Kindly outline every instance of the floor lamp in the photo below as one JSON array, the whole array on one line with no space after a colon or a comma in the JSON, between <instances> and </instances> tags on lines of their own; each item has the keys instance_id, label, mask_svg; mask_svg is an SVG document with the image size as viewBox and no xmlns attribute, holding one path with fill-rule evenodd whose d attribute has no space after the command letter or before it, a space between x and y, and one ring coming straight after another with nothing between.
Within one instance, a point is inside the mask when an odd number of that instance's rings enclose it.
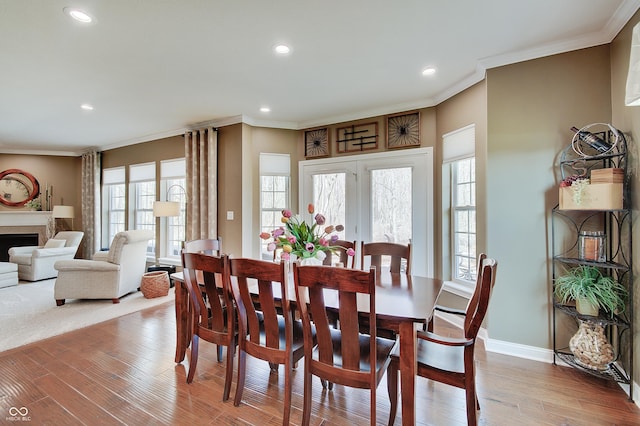
<instances>
[{"instance_id":1,"label":"floor lamp","mask_svg":"<svg viewBox=\"0 0 640 426\"><path fill-rule=\"evenodd\" d=\"M179 202L167 201L155 201L153 205L153 213L154 217L158 218L167 217L175 217L179 216L181 206ZM156 243L155 262L156 266L159 266L158 245Z\"/></svg>"}]
</instances>

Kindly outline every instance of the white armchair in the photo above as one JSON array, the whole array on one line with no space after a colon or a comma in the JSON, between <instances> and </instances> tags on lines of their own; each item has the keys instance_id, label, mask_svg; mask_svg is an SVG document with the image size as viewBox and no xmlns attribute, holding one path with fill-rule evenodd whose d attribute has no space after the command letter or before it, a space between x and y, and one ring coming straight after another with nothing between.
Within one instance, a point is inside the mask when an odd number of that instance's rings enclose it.
<instances>
[{"instance_id":1,"label":"white armchair","mask_svg":"<svg viewBox=\"0 0 640 426\"><path fill-rule=\"evenodd\" d=\"M79 231L63 231L58 233L43 246L31 246L13 247L8 250L9 261L18 265L18 276L20 280L35 281L57 277L58 272L54 267L55 262L61 260L73 259L75 256L84 233Z\"/></svg>"},{"instance_id":2,"label":"white armchair","mask_svg":"<svg viewBox=\"0 0 640 426\"><path fill-rule=\"evenodd\" d=\"M117 233L112 242L108 252L99 252L94 255L92 260L79 259L59 261L54 264L59 273L54 288L54 296L58 306L64 305L66 299L112 299L113 303L119 303L119 298L124 295L137 290L140 286L142 276L145 272L146 262L146 253L148 241L154 238L154 232L147 230L131 230Z\"/></svg>"}]
</instances>

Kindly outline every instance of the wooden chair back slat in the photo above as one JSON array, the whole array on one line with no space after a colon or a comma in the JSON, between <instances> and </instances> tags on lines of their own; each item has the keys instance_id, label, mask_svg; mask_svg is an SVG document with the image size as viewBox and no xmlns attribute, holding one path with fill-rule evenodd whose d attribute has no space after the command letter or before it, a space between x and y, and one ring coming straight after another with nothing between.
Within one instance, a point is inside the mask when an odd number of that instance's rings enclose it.
<instances>
[{"instance_id":1,"label":"wooden chair back slat","mask_svg":"<svg viewBox=\"0 0 640 426\"><path fill-rule=\"evenodd\" d=\"M363 269L366 267L365 259L370 258L370 263L369 267L374 267L379 271L383 264L383 257L390 257L390 272L395 273L403 272L407 274L411 274L411 243L405 245L401 244L385 242L374 242L366 243L362 242L361 247L361 265ZM402 270L403 259L407 266Z\"/></svg>"},{"instance_id":2,"label":"wooden chair back slat","mask_svg":"<svg viewBox=\"0 0 640 426\"><path fill-rule=\"evenodd\" d=\"M331 245L338 247L334 254L338 257L338 261L342 263L345 268L353 268L355 263L355 256L348 256L346 251L350 248L356 252L357 248L356 241L338 240ZM331 266L335 256L330 253L329 252L323 261L323 265Z\"/></svg>"},{"instance_id":3,"label":"wooden chair back slat","mask_svg":"<svg viewBox=\"0 0 640 426\"><path fill-rule=\"evenodd\" d=\"M216 256L220 256L222 253L222 239L219 237L214 239L199 239L187 241L183 242L183 249L190 253L199 253Z\"/></svg>"}]
</instances>

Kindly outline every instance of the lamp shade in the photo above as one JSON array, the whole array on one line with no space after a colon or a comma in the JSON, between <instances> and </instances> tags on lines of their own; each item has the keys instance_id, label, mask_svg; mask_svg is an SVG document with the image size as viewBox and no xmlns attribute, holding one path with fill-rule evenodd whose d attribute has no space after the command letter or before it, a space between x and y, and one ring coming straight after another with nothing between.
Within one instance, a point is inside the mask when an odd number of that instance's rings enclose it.
<instances>
[{"instance_id":1,"label":"lamp shade","mask_svg":"<svg viewBox=\"0 0 640 426\"><path fill-rule=\"evenodd\" d=\"M53 207L51 217L54 218L73 218L75 217L74 210L74 206L56 205L54 206Z\"/></svg>"},{"instance_id":2,"label":"lamp shade","mask_svg":"<svg viewBox=\"0 0 640 426\"><path fill-rule=\"evenodd\" d=\"M180 212L180 203L176 202L166 201L155 201L153 205L153 215L156 217L170 217L179 216Z\"/></svg>"}]
</instances>

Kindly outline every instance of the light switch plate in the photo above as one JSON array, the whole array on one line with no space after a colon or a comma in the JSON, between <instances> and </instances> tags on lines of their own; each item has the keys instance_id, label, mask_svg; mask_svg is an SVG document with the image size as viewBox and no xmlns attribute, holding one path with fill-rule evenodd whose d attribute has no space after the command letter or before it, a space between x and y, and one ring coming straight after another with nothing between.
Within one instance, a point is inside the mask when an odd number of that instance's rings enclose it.
<instances>
[{"instance_id":1,"label":"light switch plate","mask_svg":"<svg viewBox=\"0 0 640 426\"><path fill-rule=\"evenodd\" d=\"M227 211L227 220L234 220L234 211Z\"/></svg>"}]
</instances>

